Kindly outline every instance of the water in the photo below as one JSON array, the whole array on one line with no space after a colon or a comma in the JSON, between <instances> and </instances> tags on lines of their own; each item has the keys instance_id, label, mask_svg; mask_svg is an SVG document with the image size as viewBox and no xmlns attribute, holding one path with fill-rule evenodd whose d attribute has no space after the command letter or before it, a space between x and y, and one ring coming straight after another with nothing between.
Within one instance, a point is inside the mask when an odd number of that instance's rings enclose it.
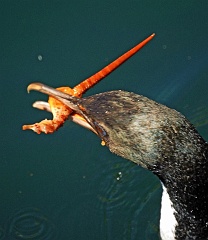
<instances>
[{"instance_id":1,"label":"water","mask_svg":"<svg viewBox=\"0 0 208 240\"><path fill-rule=\"evenodd\" d=\"M72 87L98 70L155 31L155 39L130 60L87 93L87 95L115 89L123 89L145 95L180 111L186 115L195 125L204 138L208 139L207 81L208 53L207 47L208 7L207 1L183 3L167 3L163 1L129 1L112 2L82 1L13 1L1 0L0 5L0 47L1 117L0 212L0 239L57 239L61 240L70 239L90 240L95 239L104 240L123 239L128 240L145 239L158 239L158 232L161 189L159 180L149 172L134 164L111 154L107 148L101 146L100 141L94 134L70 122L53 135L37 135L32 132L20 130L23 124L32 123L45 118L50 118L51 114L33 109L30 105L37 100L47 100L46 96L33 92L29 96L26 91L28 83L40 81L55 87L68 85Z\"/></svg>"}]
</instances>

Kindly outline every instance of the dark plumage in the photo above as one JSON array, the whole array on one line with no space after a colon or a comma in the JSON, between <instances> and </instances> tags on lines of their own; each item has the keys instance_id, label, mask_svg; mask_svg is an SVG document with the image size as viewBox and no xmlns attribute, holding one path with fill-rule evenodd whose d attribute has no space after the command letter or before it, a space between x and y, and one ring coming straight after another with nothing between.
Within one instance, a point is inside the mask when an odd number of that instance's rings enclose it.
<instances>
[{"instance_id":1,"label":"dark plumage","mask_svg":"<svg viewBox=\"0 0 208 240\"><path fill-rule=\"evenodd\" d=\"M204 240L208 238L208 145L189 121L183 115L176 111L143 96L128 92L122 91L114 91L101 93L85 98L79 99L58 91L48 86L38 83L29 86L29 89L37 90L49 95L53 96L82 116L87 122L71 119L77 123L94 131L105 143L109 147L110 151L122 157L132 161L151 171L158 176L162 183L163 190L160 227L161 235L162 239L167 240L177 239L180 240Z\"/></svg>"},{"instance_id":2,"label":"dark plumage","mask_svg":"<svg viewBox=\"0 0 208 240\"><path fill-rule=\"evenodd\" d=\"M175 234L176 239L208 239L208 145L188 120L183 115L176 111L140 95L122 91L111 91L84 98L78 101L82 114L96 131L109 148L111 152L130 160L148 169L157 175L165 186L176 211L175 216L178 224Z\"/></svg>"}]
</instances>

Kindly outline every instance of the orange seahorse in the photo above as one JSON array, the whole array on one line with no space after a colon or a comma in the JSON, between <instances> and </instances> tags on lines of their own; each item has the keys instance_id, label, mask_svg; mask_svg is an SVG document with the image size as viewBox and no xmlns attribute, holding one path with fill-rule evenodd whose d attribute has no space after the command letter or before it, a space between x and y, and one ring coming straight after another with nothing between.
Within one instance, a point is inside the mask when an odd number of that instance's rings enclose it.
<instances>
[{"instance_id":1,"label":"orange seahorse","mask_svg":"<svg viewBox=\"0 0 208 240\"><path fill-rule=\"evenodd\" d=\"M74 111L63 104L59 101L52 97L49 97L48 104L44 102L36 102L33 106L40 109L45 110L51 111L53 115L53 120L48 120L46 119L41 121L41 122L30 125L25 125L21 128L24 130L30 129L39 134L43 132L47 134L52 133L62 126L69 117ZM69 87L60 87L56 89L73 96L80 97L89 89L99 82L100 80L104 78L132 56L150 41L155 35L154 33L137 45L128 51L108 65L90 77L83 81L72 89ZM75 116L79 118L83 118L80 116Z\"/></svg>"}]
</instances>

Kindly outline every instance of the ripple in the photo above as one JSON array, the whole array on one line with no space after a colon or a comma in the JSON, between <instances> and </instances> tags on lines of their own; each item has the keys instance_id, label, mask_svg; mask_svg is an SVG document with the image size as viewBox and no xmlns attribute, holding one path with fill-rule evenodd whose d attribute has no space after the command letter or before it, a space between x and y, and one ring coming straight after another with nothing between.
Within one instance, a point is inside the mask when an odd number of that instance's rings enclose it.
<instances>
[{"instance_id":1,"label":"ripple","mask_svg":"<svg viewBox=\"0 0 208 240\"><path fill-rule=\"evenodd\" d=\"M204 126L208 124L208 107L204 105L205 106L200 106L197 108L196 109L190 106L186 107L188 109L185 109L190 111L187 114L187 118L193 123L195 127L199 127Z\"/></svg>"},{"instance_id":2,"label":"ripple","mask_svg":"<svg viewBox=\"0 0 208 240\"><path fill-rule=\"evenodd\" d=\"M48 219L48 218L41 213L40 210L33 208L27 208L22 210L21 210L14 215L10 221L8 231L8 236L11 240L15 239L19 240L23 239L38 240L45 240L49 239L51 240L56 239L56 235L55 231L54 226Z\"/></svg>"},{"instance_id":3,"label":"ripple","mask_svg":"<svg viewBox=\"0 0 208 240\"><path fill-rule=\"evenodd\" d=\"M124 205L128 202L128 198L127 196L130 190L129 188L127 192L127 189L125 187L127 183L127 181L130 186L131 184L131 179L129 179L129 173L132 169L132 165L128 162L119 162L106 167L103 167L99 177L101 178L99 181L101 186L100 187L102 194L99 196L100 200L101 208L107 208L108 210L113 209L119 209L121 205L122 206Z\"/></svg>"},{"instance_id":4,"label":"ripple","mask_svg":"<svg viewBox=\"0 0 208 240\"><path fill-rule=\"evenodd\" d=\"M99 175L96 175L95 183L99 185L99 192L98 196L99 200L96 204L96 208L102 213L103 217L102 227L106 234L107 239L118 239L118 232L124 239L155 239L154 237L158 235L157 225L159 213L160 199L158 196L160 193L160 184L151 173L146 171L130 162L114 158L114 162L106 160L102 162L100 168ZM141 231L146 234L147 238L141 238ZM159 199L157 204L154 200ZM158 211L154 210L158 207Z\"/></svg>"}]
</instances>

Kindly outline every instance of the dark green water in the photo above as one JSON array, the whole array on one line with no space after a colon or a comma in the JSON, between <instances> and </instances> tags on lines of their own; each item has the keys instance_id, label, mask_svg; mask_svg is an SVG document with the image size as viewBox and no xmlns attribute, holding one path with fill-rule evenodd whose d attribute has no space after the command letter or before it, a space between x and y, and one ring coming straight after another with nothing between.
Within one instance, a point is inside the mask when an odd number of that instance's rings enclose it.
<instances>
[{"instance_id":1,"label":"dark green water","mask_svg":"<svg viewBox=\"0 0 208 240\"><path fill-rule=\"evenodd\" d=\"M98 138L90 132L70 122L53 135L38 135L32 132L20 130L23 124L33 123L45 118L50 118L50 114L33 109L30 105L36 100L46 100L46 96L35 92L28 95L26 89L28 83L40 81L52 86L75 85L98 70L152 33L156 33L155 39L130 60L87 93L87 95L115 89L122 89L142 94L183 112L197 128L204 138L208 140L208 49L207 45L208 33L208 4L207 0L197 1L122 1L88 1L0 0L0 57L1 107L0 210L0 239L51 239L66 240L71 239L88 240L115 240L158 239L158 231L161 189L158 179L149 172L133 164L110 153L106 147L102 147Z\"/></svg>"}]
</instances>

